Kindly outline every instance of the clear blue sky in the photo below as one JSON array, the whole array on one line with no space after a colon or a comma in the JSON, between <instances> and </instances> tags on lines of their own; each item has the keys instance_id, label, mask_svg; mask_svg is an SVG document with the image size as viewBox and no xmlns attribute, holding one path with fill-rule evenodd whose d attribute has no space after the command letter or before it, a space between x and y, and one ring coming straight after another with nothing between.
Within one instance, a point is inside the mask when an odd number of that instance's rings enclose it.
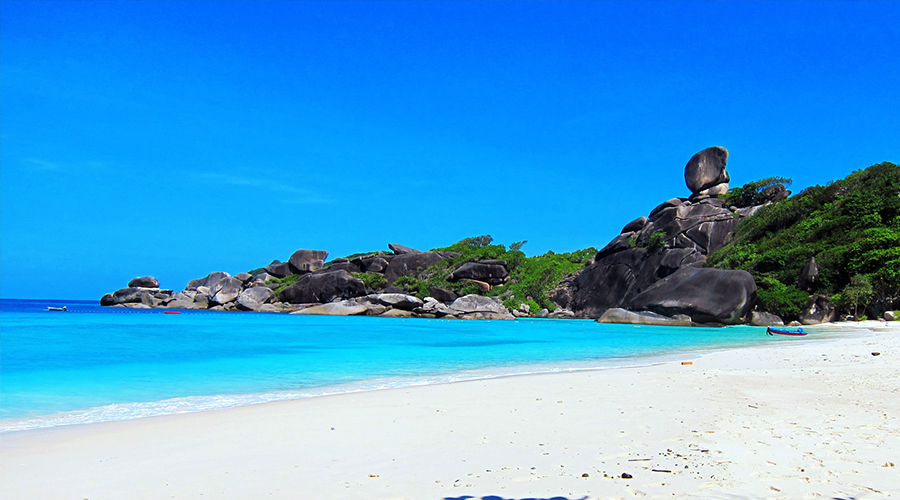
<instances>
[{"instance_id":1,"label":"clear blue sky","mask_svg":"<svg viewBox=\"0 0 900 500\"><path fill-rule=\"evenodd\" d=\"M688 195L682 169L693 153L714 144L729 148L732 186L775 174L794 178L794 190L831 181L880 161L900 162L900 2L166 2L4 1L0 10L0 297L96 299L139 275L155 275L166 288L182 289L188 280L221 270L235 273L287 258L297 248L329 250L331 258L363 251L386 250L389 242L427 250L483 233L504 244L528 239L527 254L604 246L628 222L669 198Z\"/></svg>"}]
</instances>

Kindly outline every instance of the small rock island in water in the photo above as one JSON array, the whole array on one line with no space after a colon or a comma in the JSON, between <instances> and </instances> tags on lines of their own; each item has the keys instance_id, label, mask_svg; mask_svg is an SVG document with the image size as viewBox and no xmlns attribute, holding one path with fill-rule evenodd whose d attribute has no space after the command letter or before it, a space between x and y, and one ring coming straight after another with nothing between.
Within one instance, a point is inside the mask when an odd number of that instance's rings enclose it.
<instances>
[{"instance_id":1,"label":"small rock island in water","mask_svg":"<svg viewBox=\"0 0 900 500\"><path fill-rule=\"evenodd\" d=\"M792 199L785 185L790 179L768 178L730 190L726 148L712 146L694 155L683 170L690 197L666 200L649 213L626 224L620 234L599 251L593 248L570 253L526 257L520 249L525 242L512 243L509 248L493 244L490 236L471 237L445 248L422 251L391 243L390 251L353 255L326 262L328 251L299 249L286 262L274 261L265 267L237 274L215 272L189 282L182 292L161 288L155 277L136 277L126 287L101 297L100 305L118 307L199 309L310 314L473 319L512 319L518 317L589 318L604 322L679 326L753 324L757 325L812 324L837 320L839 309L857 316L860 304L876 315L892 319L898 305L899 259L887 264L886 279L876 272L843 278L845 287L830 296L819 292L824 284L815 257L824 255L821 249L799 246L802 270L792 271L798 264L781 262L780 282L765 266L766 255L741 260L734 257L763 237L750 231L735 232L746 220L758 221L758 226L777 225L777 230L787 230L774 207L811 194L820 205L860 187L848 181L856 174L816 192L812 187ZM883 163L861 172L899 182L898 165ZM862 279L876 280L882 291L852 302ZM829 274L828 281L833 291L840 283ZM888 211L900 212L900 203L889 204ZM900 245L900 227L893 236ZM881 217L892 221L890 212ZM790 206L787 212L803 210Z\"/></svg>"}]
</instances>

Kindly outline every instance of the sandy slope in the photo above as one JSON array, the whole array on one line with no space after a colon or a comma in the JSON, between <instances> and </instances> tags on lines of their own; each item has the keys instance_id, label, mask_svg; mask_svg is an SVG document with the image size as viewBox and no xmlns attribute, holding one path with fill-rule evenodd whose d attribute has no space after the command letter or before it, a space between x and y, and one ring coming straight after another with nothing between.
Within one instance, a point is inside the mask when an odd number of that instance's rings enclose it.
<instances>
[{"instance_id":1,"label":"sandy slope","mask_svg":"<svg viewBox=\"0 0 900 500\"><path fill-rule=\"evenodd\" d=\"M871 324L875 333L860 331L834 341L785 338L774 347L712 352L686 366L677 361L649 367L521 377L335 396L216 411L0 435L0 498L12 499L265 498L451 499L589 498L674 497L715 498L900 498L900 325Z\"/></svg>"}]
</instances>

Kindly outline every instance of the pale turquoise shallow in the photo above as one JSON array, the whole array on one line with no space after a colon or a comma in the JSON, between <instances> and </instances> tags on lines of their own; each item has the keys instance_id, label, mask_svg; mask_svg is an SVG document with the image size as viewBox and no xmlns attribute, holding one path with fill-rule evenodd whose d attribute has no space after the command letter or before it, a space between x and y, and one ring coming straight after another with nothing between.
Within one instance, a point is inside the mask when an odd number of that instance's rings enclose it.
<instances>
[{"instance_id":1,"label":"pale turquoise shallow","mask_svg":"<svg viewBox=\"0 0 900 500\"><path fill-rule=\"evenodd\" d=\"M648 363L651 357L682 355L687 351L762 344L784 340L766 336L764 327L682 328L601 324L588 320L466 321L183 311L179 314L163 314L162 310L140 311L100 307L92 302L0 299L0 432L227 407L335 393L428 384L507 375L597 368ZM67 305L69 313L48 312L45 307Z\"/></svg>"}]
</instances>

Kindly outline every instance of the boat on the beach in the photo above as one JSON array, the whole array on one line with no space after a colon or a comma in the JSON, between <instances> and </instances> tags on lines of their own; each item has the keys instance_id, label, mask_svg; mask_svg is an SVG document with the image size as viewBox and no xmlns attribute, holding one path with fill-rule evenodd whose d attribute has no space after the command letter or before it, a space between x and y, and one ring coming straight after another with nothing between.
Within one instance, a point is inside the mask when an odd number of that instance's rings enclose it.
<instances>
[{"instance_id":1,"label":"boat on the beach","mask_svg":"<svg viewBox=\"0 0 900 500\"><path fill-rule=\"evenodd\" d=\"M768 326L767 330L767 334L771 336L775 334L781 335L798 336L804 336L808 334L801 328L797 328L796 330L773 328Z\"/></svg>"},{"instance_id":2,"label":"boat on the beach","mask_svg":"<svg viewBox=\"0 0 900 500\"><path fill-rule=\"evenodd\" d=\"M54 307L48 306L47 309L49 311L67 312L67 308L66 306L60 307Z\"/></svg>"}]
</instances>

